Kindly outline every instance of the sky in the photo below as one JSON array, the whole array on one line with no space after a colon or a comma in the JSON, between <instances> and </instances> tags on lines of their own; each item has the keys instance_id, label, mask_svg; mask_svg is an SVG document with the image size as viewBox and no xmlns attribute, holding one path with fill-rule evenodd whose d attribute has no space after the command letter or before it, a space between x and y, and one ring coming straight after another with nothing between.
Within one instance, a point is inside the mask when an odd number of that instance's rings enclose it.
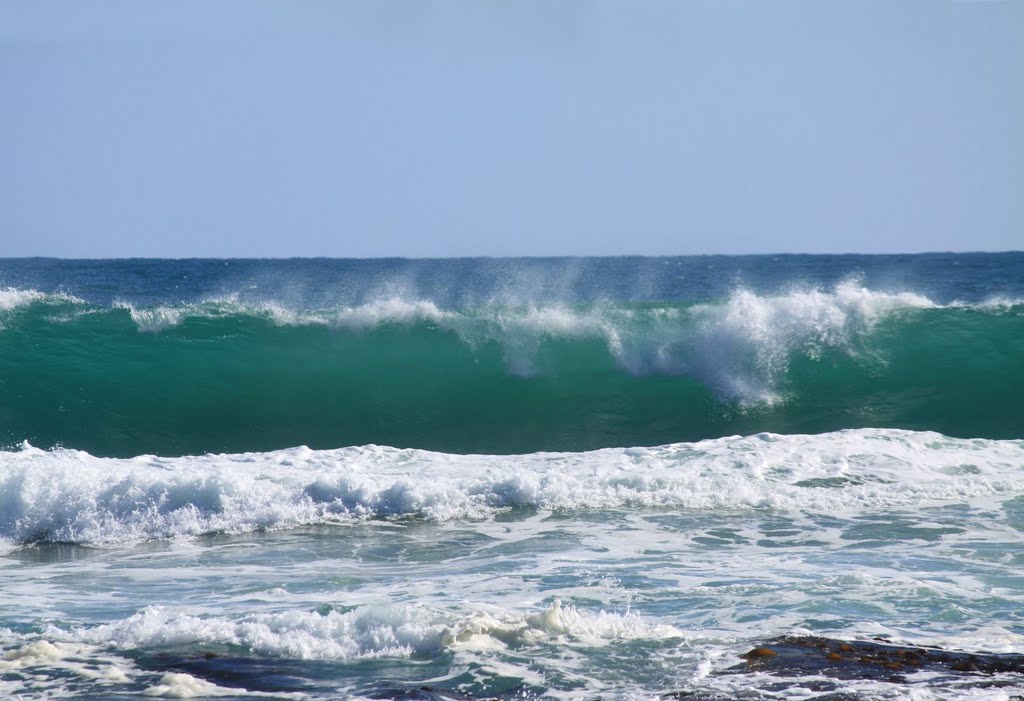
<instances>
[{"instance_id":1,"label":"sky","mask_svg":"<svg viewBox=\"0 0 1024 701\"><path fill-rule=\"evenodd\" d=\"M294 0L150 0L1 0L0 5L0 257L286 257L404 257L1002 250L1024 248L1024 0L515 0Z\"/></svg>"}]
</instances>

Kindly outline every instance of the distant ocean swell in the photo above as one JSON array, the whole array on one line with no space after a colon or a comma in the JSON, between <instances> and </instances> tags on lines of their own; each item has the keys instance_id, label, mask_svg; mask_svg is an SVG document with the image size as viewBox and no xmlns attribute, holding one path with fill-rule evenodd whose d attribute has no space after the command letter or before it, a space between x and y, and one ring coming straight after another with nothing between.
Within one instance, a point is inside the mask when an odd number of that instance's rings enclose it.
<instances>
[{"instance_id":1,"label":"distant ocean swell","mask_svg":"<svg viewBox=\"0 0 1024 701\"><path fill-rule=\"evenodd\" d=\"M64 446L114 456L267 450L303 444L320 449L369 443L455 452L517 453L655 444L753 432L812 433L855 427L885 426L989 438L1016 438L1024 421L1024 407L1013 388L1024 386L1024 303L998 298L977 304L938 304L919 294L875 292L850 282L826 290L798 291L770 296L738 289L725 299L701 303L611 302L442 308L429 300L390 298L362 305L296 310L277 304L244 304L229 298L196 303L145 307L124 303L101 307L72 297L18 289L0 290L0 443L12 448L25 440L38 447Z\"/></svg>"}]
</instances>

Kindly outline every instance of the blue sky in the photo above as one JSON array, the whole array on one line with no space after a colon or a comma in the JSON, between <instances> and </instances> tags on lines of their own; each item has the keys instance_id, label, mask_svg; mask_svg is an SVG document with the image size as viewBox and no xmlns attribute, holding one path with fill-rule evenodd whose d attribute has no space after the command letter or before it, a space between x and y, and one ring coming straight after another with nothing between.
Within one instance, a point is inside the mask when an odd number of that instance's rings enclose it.
<instances>
[{"instance_id":1,"label":"blue sky","mask_svg":"<svg viewBox=\"0 0 1024 701\"><path fill-rule=\"evenodd\" d=\"M144 2L3 0L0 14L0 256L394 256L667 254L1021 249L1024 244L1024 0L885 0L465 1Z\"/></svg>"}]
</instances>

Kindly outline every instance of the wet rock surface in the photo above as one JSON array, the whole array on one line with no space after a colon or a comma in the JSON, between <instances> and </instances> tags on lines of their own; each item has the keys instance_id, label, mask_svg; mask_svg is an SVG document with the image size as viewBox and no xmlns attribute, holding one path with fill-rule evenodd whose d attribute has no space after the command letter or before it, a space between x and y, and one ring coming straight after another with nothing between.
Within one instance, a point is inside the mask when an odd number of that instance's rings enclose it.
<instances>
[{"instance_id":1,"label":"wet rock surface","mask_svg":"<svg viewBox=\"0 0 1024 701\"><path fill-rule=\"evenodd\" d=\"M867 679L898 682L905 681L906 676L921 671L926 671L957 675L1024 674L1024 654L1005 654L953 651L929 647L891 645L883 640L869 641L844 641L812 636L787 636L773 640L746 653L742 664L730 668L728 672L764 671L779 676L786 676L816 674L838 679Z\"/></svg>"},{"instance_id":2,"label":"wet rock surface","mask_svg":"<svg viewBox=\"0 0 1024 701\"><path fill-rule=\"evenodd\" d=\"M1024 694L1017 693L1024 685L1024 654L1007 654L954 651L931 647L893 645L882 639L871 641L846 641L813 636L784 636L753 648L741 656L742 662L719 673L725 675L759 674L760 679L739 696L698 690L666 694L661 698L691 701L733 701L764 698L764 693L776 699L779 694L805 697L811 692L815 701L862 701L873 694L851 691L845 683L861 680L898 684L913 684L919 680L930 688L942 688L949 694L969 694L971 689L1001 689L1010 701L1024 701Z\"/></svg>"}]
</instances>

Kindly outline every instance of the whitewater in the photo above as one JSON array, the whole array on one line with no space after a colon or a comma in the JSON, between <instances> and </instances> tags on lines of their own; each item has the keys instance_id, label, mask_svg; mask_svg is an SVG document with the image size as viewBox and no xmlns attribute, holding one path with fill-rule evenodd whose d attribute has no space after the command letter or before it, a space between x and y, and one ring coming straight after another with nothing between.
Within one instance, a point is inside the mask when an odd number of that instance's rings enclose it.
<instances>
[{"instance_id":1,"label":"whitewater","mask_svg":"<svg viewBox=\"0 0 1024 701\"><path fill-rule=\"evenodd\" d=\"M0 695L24 698L703 699L1011 699L1024 696L1024 404L1024 253L897 256L779 256L605 259L0 261Z\"/></svg>"}]
</instances>

